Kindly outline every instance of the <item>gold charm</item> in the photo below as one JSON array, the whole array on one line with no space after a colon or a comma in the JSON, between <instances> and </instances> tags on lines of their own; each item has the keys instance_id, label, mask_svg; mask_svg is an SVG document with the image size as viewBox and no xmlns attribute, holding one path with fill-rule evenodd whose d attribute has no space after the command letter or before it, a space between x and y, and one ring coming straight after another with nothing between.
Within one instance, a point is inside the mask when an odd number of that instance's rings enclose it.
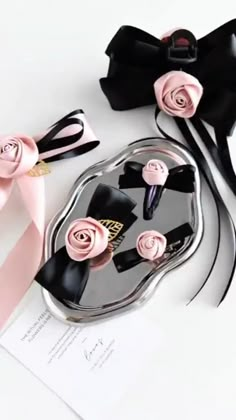
<instances>
[{"instance_id":1,"label":"gold charm","mask_svg":"<svg viewBox=\"0 0 236 420\"><path fill-rule=\"evenodd\" d=\"M52 172L50 170L48 164L43 161L39 161L28 173L29 176L33 177L37 177L46 175Z\"/></svg>"},{"instance_id":2,"label":"gold charm","mask_svg":"<svg viewBox=\"0 0 236 420\"><path fill-rule=\"evenodd\" d=\"M119 222L108 219L103 219L98 221L109 230L109 236L108 238L109 242L113 241L119 234L124 226L125 225Z\"/></svg>"}]
</instances>

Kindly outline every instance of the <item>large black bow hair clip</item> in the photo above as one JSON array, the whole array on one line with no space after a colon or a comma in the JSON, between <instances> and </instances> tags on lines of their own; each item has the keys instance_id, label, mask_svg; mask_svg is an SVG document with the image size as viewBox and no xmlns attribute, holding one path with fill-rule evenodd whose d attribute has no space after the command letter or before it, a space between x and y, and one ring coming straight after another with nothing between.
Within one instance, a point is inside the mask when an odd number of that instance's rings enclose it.
<instances>
[{"instance_id":1,"label":"large black bow hair clip","mask_svg":"<svg viewBox=\"0 0 236 420\"><path fill-rule=\"evenodd\" d=\"M65 246L54 253L37 274L35 278L38 283L47 290L57 299L68 305L73 304L78 304L88 281L90 270L100 269L110 262L113 256L113 252L120 244L124 238L125 233L138 218L132 212L137 203L129 197L123 192L113 187L99 183L92 197L87 211L86 218L75 220L70 226L67 232L65 240Z\"/></svg>"},{"instance_id":2,"label":"large black bow hair clip","mask_svg":"<svg viewBox=\"0 0 236 420\"><path fill-rule=\"evenodd\" d=\"M191 147L194 140L188 131L184 118L190 120L208 149L218 168L232 190L236 195L236 178L231 161L227 138L232 133L236 118L236 20L231 20L207 35L197 40L189 30L179 29L171 32L159 39L137 28L129 26L121 27L108 45L106 52L110 59L107 77L100 79L101 87L108 99L112 108L116 110L125 110L151 104L157 104L156 117L161 110L175 118L177 124ZM207 122L214 127L216 138L216 145L203 122Z\"/></svg>"}]
</instances>

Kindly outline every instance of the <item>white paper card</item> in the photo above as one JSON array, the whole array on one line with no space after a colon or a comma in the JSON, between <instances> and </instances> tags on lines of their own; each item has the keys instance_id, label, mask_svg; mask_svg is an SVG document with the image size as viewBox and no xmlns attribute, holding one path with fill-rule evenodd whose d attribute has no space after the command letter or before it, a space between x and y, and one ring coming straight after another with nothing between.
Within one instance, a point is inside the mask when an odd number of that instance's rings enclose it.
<instances>
[{"instance_id":1,"label":"white paper card","mask_svg":"<svg viewBox=\"0 0 236 420\"><path fill-rule=\"evenodd\" d=\"M151 321L145 319L142 311L138 310L94 325L79 327L72 327L64 324L54 319L46 308L40 292L36 292L24 310L3 334L0 339L0 343L15 357L29 369L79 415L85 420L104 420L113 407L127 395L132 384L141 378L142 371L148 366L148 358L151 352L155 352L155 343L157 342L156 327Z\"/></svg>"}]
</instances>

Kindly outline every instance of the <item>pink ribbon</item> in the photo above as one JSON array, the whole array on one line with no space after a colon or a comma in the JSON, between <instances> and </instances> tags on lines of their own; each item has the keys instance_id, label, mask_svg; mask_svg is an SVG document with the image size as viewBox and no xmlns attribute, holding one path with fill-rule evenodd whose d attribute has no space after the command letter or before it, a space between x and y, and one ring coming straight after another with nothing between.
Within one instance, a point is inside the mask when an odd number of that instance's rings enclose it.
<instances>
[{"instance_id":1,"label":"pink ribbon","mask_svg":"<svg viewBox=\"0 0 236 420\"><path fill-rule=\"evenodd\" d=\"M0 210L4 207L11 193L12 189L15 183L19 187L23 201L32 221L22 236L8 256L0 269L0 328L4 325L14 309L21 299L31 283L38 268L42 257L44 226L44 179L41 177L31 177L26 173L35 166L38 160L38 150L34 139L26 136L18 136L12 137L8 136L0 138Z\"/></svg>"},{"instance_id":2,"label":"pink ribbon","mask_svg":"<svg viewBox=\"0 0 236 420\"><path fill-rule=\"evenodd\" d=\"M31 222L0 268L0 329L2 328L20 301L31 284L39 268L42 257L45 220L45 201L44 176L30 176L30 172L39 160L51 161L83 154L97 146L99 142L90 128L82 110L72 112L52 126L47 132L42 135L32 138L24 135L0 137L0 210L4 207L10 196L14 183L18 186L24 204L31 219Z\"/></svg>"}]
</instances>

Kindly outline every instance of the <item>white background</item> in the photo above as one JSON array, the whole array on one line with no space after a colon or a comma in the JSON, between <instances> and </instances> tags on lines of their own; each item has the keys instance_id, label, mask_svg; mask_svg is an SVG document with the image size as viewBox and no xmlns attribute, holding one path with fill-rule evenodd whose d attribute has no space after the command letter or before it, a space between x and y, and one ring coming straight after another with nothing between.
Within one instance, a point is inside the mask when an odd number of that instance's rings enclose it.
<instances>
[{"instance_id":1,"label":"white background","mask_svg":"<svg viewBox=\"0 0 236 420\"><path fill-rule=\"evenodd\" d=\"M121 113L112 111L100 89L98 79L106 73L108 60L104 53L107 43L121 25L128 24L140 27L158 36L176 26L189 28L198 38L236 15L236 6L233 0L218 2L202 0L162 1L101 0L97 1L65 0L1 0L0 19L0 133L24 132L32 135L39 132L65 114L77 108L83 108L92 127L101 141L101 146L83 157L54 164L52 174L46 178L47 190L47 216L48 220L63 203L73 182L81 172L92 163L107 157L132 140L156 133L153 122L153 106ZM140 310L156 323L157 333L161 330L162 337L159 348L142 381L133 388L120 408L111 415L112 420L173 420L236 420L235 386L236 382L236 332L235 328L236 308L236 284L232 286L229 297L218 310L212 303L211 298L214 288L210 289L192 306L185 306L193 291L192 278L197 277L199 266L189 264L187 268L180 268L178 277L174 272L164 281L153 299ZM77 418L72 412L36 379L2 349L0 349L0 418L6 420L38 420L45 419L70 420ZM0 259L4 258L21 233L26 221L24 210L18 206L18 198L16 193L0 215ZM235 215L236 206L225 187L224 195L229 201ZM152 336L148 345L152 346ZM231 151L236 152L235 145Z\"/></svg>"}]
</instances>

